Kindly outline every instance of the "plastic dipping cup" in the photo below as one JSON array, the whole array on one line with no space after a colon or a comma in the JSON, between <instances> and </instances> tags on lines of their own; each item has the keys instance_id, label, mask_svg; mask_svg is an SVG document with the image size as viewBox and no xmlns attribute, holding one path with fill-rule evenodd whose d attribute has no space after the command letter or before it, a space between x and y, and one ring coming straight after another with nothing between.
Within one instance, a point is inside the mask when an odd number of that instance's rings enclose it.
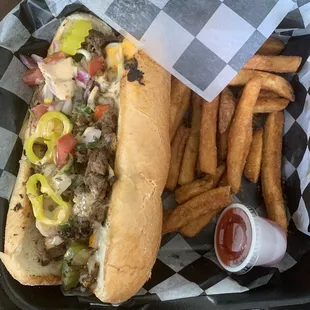
<instances>
[{"instance_id":1,"label":"plastic dipping cup","mask_svg":"<svg viewBox=\"0 0 310 310\"><path fill-rule=\"evenodd\" d=\"M230 272L241 273L246 273L254 266L271 266L281 261L286 252L287 240L286 234L278 224L269 220L258 216L255 210L237 203L229 206L223 211L217 223L214 237L215 251L218 259L223 268Z\"/></svg>"}]
</instances>

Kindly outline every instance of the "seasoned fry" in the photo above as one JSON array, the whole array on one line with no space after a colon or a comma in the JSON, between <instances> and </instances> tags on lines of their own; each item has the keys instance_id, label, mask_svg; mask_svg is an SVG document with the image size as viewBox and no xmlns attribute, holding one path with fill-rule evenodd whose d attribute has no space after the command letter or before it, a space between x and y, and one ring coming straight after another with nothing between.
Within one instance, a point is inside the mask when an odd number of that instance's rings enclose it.
<instances>
[{"instance_id":1,"label":"seasoned fry","mask_svg":"<svg viewBox=\"0 0 310 310\"><path fill-rule=\"evenodd\" d=\"M217 152L216 139L217 125L217 121L219 102L219 97L216 97L211 103L204 101L202 105L202 113L200 133L199 159L200 170L205 173L213 175L216 173L217 163Z\"/></svg>"},{"instance_id":2,"label":"seasoned fry","mask_svg":"<svg viewBox=\"0 0 310 310\"><path fill-rule=\"evenodd\" d=\"M175 198L177 202L181 204L196 196L200 195L202 193L211 189L215 188L222 176L224 172L226 167L224 163L218 167L217 168L215 176L207 175L205 178L196 180L194 182L186 184L182 186L175 191Z\"/></svg>"},{"instance_id":3,"label":"seasoned fry","mask_svg":"<svg viewBox=\"0 0 310 310\"><path fill-rule=\"evenodd\" d=\"M280 111L286 108L289 103L289 99L279 98L277 99L258 99L254 108L254 113L270 113L276 111Z\"/></svg>"},{"instance_id":4,"label":"seasoned fry","mask_svg":"<svg viewBox=\"0 0 310 310\"><path fill-rule=\"evenodd\" d=\"M247 132L245 146L245 151L242 164L242 168L244 169L248 155L250 151L252 141L253 137L253 131L252 126L250 123L247 129Z\"/></svg>"},{"instance_id":5,"label":"seasoned fry","mask_svg":"<svg viewBox=\"0 0 310 310\"><path fill-rule=\"evenodd\" d=\"M270 73L252 70L242 69L228 85L235 86L240 86L244 85L252 78L260 78L262 82L262 89L266 89L278 94L279 96L291 100L289 101L294 101L295 97L293 89L291 85L288 81L281 77L277 75Z\"/></svg>"},{"instance_id":6,"label":"seasoned fry","mask_svg":"<svg viewBox=\"0 0 310 310\"><path fill-rule=\"evenodd\" d=\"M287 231L287 222L286 213L282 191L281 176L281 167L282 145L283 124L284 122L283 112L272 112L268 117L265 126L263 138L262 172L261 173L262 191L267 210L268 218L281 225L284 230Z\"/></svg>"},{"instance_id":7,"label":"seasoned fry","mask_svg":"<svg viewBox=\"0 0 310 310\"><path fill-rule=\"evenodd\" d=\"M265 42L260 48L257 52L257 54L262 55L279 55L284 48L284 45L280 40L270 37Z\"/></svg>"},{"instance_id":8,"label":"seasoned fry","mask_svg":"<svg viewBox=\"0 0 310 310\"><path fill-rule=\"evenodd\" d=\"M229 185L227 177L227 171L225 171L222 177L217 186L218 187L224 187Z\"/></svg>"},{"instance_id":9,"label":"seasoned fry","mask_svg":"<svg viewBox=\"0 0 310 310\"><path fill-rule=\"evenodd\" d=\"M202 172L201 171L199 163L199 159L197 155L196 168L196 173L198 177L199 178L204 176L205 174Z\"/></svg>"},{"instance_id":10,"label":"seasoned fry","mask_svg":"<svg viewBox=\"0 0 310 310\"><path fill-rule=\"evenodd\" d=\"M193 237L199 233L217 214L218 213L221 211L223 207L221 206L218 210L202 215L199 217L195 219L183 227L181 227L180 232L185 236L189 237Z\"/></svg>"},{"instance_id":11,"label":"seasoned fry","mask_svg":"<svg viewBox=\"0 0 310 310\"><path fill-rule=\"evenodd\" d=\"M244 170L244 174L247 179L254 183L257 183L258 179L260 173L262 156L263 138L263 129L261 128L254 132L249 154L248 154Z\"/></svg>"},{"instance_id":12,"label":"seasoned fry","mask_svg":"<svg viewBox=\"0 0 310 310\"><path fill-rule=\"evenodd\" d=\"M201 118L201 110L202 98L196 94L193 94L192 99L193 112L192 117L192 124L189 137L187 141L181 166L178 182L181 185L191 182L194 178L195 174L195 168L198 155L199 147L199 134Z\"/></svg>"},{"instance_id":13,"label":"seasoned fry","mask_svg":"<svg viewBox=\"0 0 310 310\"><path fill-rule=\"evenodd\" d=\"M223 134L218 133L217 138L217 144L218 160L221 162L225 161L227 156L228 145L229 127Z\"/></svg>"},{"instance_id":14,"label":"seasoned fry","mask_svg":"<svg viewBox=\"0 0 310 310\"><path fill-rule=\"evenodd\" d=\"M213 189L193 198L185 203L176 207L163 226L163 234L174 231L177 229L186 225L191 221L200 216L204 214L211 213L217 210L222 207L226 206L232 202L232 197L230 193L230 186Z\"/></svg>"},{"instance_id":15,"label":"seasoned fry","mask_svg":"<svg viewBox=\"0 0 310 310\"><path fill-rule=\"evenodd\" d=\"M261 99L265 99L282 98L280 97L279 96L279 95L271 91L263 89L262 88L259 94L259 97L257 98Z\"/></svg>"},{"instance_id":16,"label":"seasoned fry","mask_svg":"<svg viewBox=\"0 0 310 310\"><path fill-rule=\"evenodd\" d=\"M236 193L239 191L241 184L241 180L248 149L248 145L252 139L252 130L251 130L253 115L253 111L261 86L261 81L258 79L252 79L246 85L238 105L237 106L233 121L230 129L228 143L227 168L227 174L228 180L233 192Z\"/></svg>"},{"instance_id":17,"label":"seasoned fry","mask_svg":"<svg viewBox=\"0 0 310 310\"><path fill-rule=\"evenodd\" d=\"M187 184L185 184L178 188L175 192L175 198L178 203L181 204L196 196L200 195L200 194L209 190L215 187L212 179L205 178L207 179L199 179Z\"/></svg>"},{"instance_id":18,"label":"seasoned fry","mask_svg":"<svg viewBox=\"0 0 310 310\"><path fill-rule=\"evenodd\" d=\"M277 94L269 90L263 89L262 88L259 94L258 99L280 99L281 97ZM239 100L242 94L243 89L241 89L238 93L238 98Z\"/></svg>"},{"instance_id":19,"label":"seasoned fry","mask_svg":"<svg viewBox=\"0 0 310 310\"><path fill-rule=\"evenodd\" d=\"M186 143L187 140L189 135L190 129L186 128L182 125L181 125L178 130L175 136L171 146L171 156L170 167L167 180L166 187L169 190L174 190L177 184L179 176L180 168L183 156Z\"/></svg>"},{"instance_id":20,"label":"seasoned fry","mask_svg":"<svg viewBox=\"0 0 310 310\"><path fill-rule=\"evenodd\" d=\"M170 108L169 132L170 134L170 141L172 141L176 132L182 121L183 117L185 113L188 109L190 104L191 90L176 78L172 76L171 83Z\"/></svg>"},{"instance_id":21,"label":"seasoned fry","mask_svg":"<svg viewBox=\"0 0 310 310\"><path fill-rule=\"evenodd\" d=\"M301 64L302 58L298 56L269 56L255 55L250 58L243 68L246 69L266 71L270 72L283 73L287 73L296 72Z\"/></svg>"},{"instance_id":22,"label":"seasoned fry","mask_svg":"<svg viewBox=\"0 0 310 310\"><path fill-rule=\"evenodd\" d=\"M236 103L234 96L227 86L221 93L220 97L219 110L219 114L218 119L219 117L218 125L220 135L221 134L225 132L229 127L233 117L235 109Z\"/></svg>"}]
</instances>

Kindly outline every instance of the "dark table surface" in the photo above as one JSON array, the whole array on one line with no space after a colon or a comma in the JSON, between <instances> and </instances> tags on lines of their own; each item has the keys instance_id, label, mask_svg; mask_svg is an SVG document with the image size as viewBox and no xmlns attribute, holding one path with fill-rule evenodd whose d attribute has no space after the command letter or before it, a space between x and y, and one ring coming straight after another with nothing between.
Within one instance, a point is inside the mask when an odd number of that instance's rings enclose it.
<instances>
[{"instance_id":1,"label":"dark table surface","mask_svg":"<svg viewBox=\"0 0 310 310\"><path fill-rule=\"evenodd\" d=\"M20 2L19 0L0 0L0 20L2 20L4 16Z\"/></svg>"}]
</instances>

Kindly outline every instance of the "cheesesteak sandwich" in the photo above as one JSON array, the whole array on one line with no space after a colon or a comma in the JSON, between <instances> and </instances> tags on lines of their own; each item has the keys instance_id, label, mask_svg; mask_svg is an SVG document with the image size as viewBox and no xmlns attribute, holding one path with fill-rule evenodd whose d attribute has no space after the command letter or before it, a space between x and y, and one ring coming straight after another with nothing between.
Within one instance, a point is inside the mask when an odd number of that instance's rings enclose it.
<instances>
[{"instance_id":1,"label":"cheesesteak sandwich","mask_svg":"<svg viewBox=\"0 0 310 310\"><path fill-rule=\"evenodd\" d=\"M165 184L169 167L170 155L168 115L170 88L170 75L141 51L137 51L133 44L116 33L102 21L88 14L78 13L66 18L56 33L45 59L35 55L20 57L29 68L24 77L24 82L35 87L29 119L24 127L24 153L20 161L20 169L10 203L6 224L4 253L0 253L0 258L12 276L24 285L62 285L64 290L78 289L91 291L102 301L115 303L125 301L138 291L150 276L160 243L162 226L161 194Z\"/></svg>"}]
</instances>

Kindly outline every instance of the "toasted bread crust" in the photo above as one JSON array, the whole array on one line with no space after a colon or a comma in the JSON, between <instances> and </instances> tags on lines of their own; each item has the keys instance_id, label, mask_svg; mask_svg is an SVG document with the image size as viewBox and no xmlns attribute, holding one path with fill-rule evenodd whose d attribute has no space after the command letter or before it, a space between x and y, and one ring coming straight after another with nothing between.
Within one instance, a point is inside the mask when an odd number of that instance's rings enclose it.
<instances>
[{"instance_id":1,"label":"toasted bread crust","mask_svg":"<svg viewBox=\"0 0 310 310\"><path fill-rule=\"evenodd\" d=\"M116 155L115 170L118 180L113 189L108 217L110 226L104 264L104 285L99 285L95 291L96 296L100 299L109 302L120 302L129 298L140 289L150 276L160 244L162 228L162 211L161 194L165 185L169 168L170 158L169 125L170 74L143 53L139 52L136 56L140 68L144 73L144 80L145 86L130 82L124 77L121 83L118 143Z\"/></svg>"}]
</instances>

